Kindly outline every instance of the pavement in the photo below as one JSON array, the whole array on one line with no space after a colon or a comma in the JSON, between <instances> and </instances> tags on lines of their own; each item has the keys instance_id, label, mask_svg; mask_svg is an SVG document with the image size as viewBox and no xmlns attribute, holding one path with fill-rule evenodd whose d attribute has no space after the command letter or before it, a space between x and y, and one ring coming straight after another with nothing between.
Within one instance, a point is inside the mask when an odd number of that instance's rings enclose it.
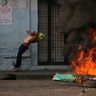
<instances>
[{"instance_id":1,"label":"pavement","mask_svg":"<svg viewBox=\"0 0 96 96\"><path fill-rule=\"evenodd\" d=\"M54 81L52 80L53 76L57 73L73 73L73 71L69 71L65 72L62 70L53 70L55 71L49 70L45 70L41 71L21 71L15 72L5 71L1 71L0 74L0 79L1 77L0 84L0 96L96 96L96 88L87 88L78 83L74 82L68 82Z\"/></svg>"},{"instance_id":2,"label":"pavement","mask_svg":"<svg viewBox=\"0 0 96 96\"><path fill-rule=\"evenodd\" d=\"M94 88L85 88L85 89L82 87L76 85L76 83L70 82L60 82L49 80L1 80L0 83L0 96L96 96L96 89Z\"/></svg>"}]
</instances>

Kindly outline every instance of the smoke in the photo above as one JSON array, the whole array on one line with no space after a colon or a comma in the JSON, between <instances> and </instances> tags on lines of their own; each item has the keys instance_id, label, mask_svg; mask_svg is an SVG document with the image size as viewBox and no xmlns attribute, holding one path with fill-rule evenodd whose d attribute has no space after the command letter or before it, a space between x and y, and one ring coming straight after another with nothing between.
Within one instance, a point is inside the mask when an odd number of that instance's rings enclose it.
<instances>
[{"instance_id":1,"label":"smoke","mask_svg":"<svg viewBox=\"0 0 96 96\"><path fill-rule=\"evenodd\" d=\"M78 46L82 45L85 49L90 48L92 48L94 45L94 41L93 43L92 38L87 38L87 33L86 29L89 27L95 27L96 23L96 0L58 0L57 3L61 6L60 19L59 17L60 21L61 29L64 34L64 43L65 41L64 53L65 59L68 59L69 61L69 63L74 54L76 54Z\"/></svg>"},{"instance_id":2,"label":"smoke","mask_svg":"<svg viewBox=\"0 0 96 96\"><path fill-rule=\"evenodd\" d=\"M68 32L75 29L81 28L87 24L94 23L96 24L96 1L94 0L58 0L58 2L61 6L62 7L60 15L60 21L62 22L60 22L62 26L60 27L66 32Z\"/></svg>"}]
</instances>

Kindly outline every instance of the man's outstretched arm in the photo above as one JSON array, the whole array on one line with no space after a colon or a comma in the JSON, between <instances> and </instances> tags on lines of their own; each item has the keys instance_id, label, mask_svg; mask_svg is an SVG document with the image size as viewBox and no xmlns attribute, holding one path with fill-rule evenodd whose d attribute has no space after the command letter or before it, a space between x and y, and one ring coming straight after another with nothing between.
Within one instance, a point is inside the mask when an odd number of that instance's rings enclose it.
<instances>
[{"instance_id":1,"label":"man's outstretched arm","mask_svg":"<svg viewBox=\"0 0 96 96\"><path fill-rule=\"evenodd\" d=\"M31 32L30 30L26 30L26 31L28 34L33 36L39 34L35 31Z\"/></svg>"}]
</instances>

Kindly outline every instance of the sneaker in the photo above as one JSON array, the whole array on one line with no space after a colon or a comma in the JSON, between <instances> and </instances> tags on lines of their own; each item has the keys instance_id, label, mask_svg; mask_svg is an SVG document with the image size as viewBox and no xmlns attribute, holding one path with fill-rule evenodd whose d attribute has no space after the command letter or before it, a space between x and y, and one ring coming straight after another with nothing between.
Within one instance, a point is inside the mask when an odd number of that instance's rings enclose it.
<instances>
[{"instance_id":1,"label":"sneaker","mask_svg":"<svg viewBox=\"0 0 96 96\"><path fill-rule=\"evenodd\" d=\"M20 70L22 68L20 67L16 67L14 68L10 71L14 71L12 72Z\"/></svg>"}]
</instances>

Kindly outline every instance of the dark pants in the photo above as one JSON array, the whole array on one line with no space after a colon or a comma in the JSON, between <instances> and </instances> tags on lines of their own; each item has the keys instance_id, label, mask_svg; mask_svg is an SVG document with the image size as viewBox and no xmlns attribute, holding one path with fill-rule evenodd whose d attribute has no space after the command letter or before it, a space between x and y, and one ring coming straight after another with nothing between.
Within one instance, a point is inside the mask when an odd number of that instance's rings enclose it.
<instances>
[{"instance_id":1,"label":"dark pants","mask_svg":"<svg viewBox=\"0 0 96 96\"><path fill-rule=\"evenodd\" d=\"M23 44L21 44L21 46L19 48L17 55L15 67L20 67L22 62L22 55L28 48L29 47Z\"/></svg>"}]
</instances>

